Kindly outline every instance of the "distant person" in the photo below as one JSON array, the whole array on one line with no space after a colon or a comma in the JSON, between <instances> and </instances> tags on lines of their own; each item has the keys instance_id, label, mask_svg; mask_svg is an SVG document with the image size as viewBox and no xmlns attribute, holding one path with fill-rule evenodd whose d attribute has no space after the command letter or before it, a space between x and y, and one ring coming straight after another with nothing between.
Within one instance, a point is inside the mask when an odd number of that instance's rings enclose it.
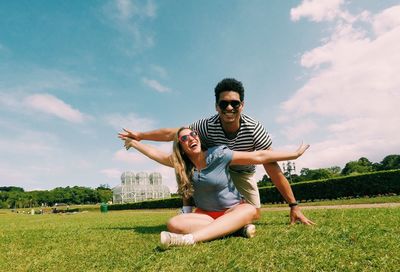
<instances>
[{"instance_id":1,"label":"distant person","mask_svg":"<svg viewBox=\"0 0 400 272\"><path fill-rule=\"evenodd\" d=\"M245 151L266 150L271 149L272 141L266 129L257 121L242 113L244 106L244 89L241 82L232 78L226 78L219 82L215 88L216 109L218 113L210 118L202 119L192 123L189 127L197 131L203 144L208 148L221 145L226 145L230 149L236 151ZM299 207L289 183L276 162L268 162L263 164L264 168L274 184L289 205L290 209L290 223L294 224L297 220L307 225L315 224L310 220L304 216ZM257 214L255 218L259 219L261 203L257 183L253 178L255 171L255 165L235 165L230 168L230 173L233 179L235 185L247 202L253 205L257 208ZM137 140L168 141L172 141L178 129L174 128L165 128L146 132L139 132L127 130L121 135Z\"/></svg>"},{"instance_id":2,"label":"distant person","mask_svg":"<svg viewBox=\"0 0 400 272\"><path fill-rule=\"evenodd\" d=\"M125 133L120 133L118 137L124 140L126 149L133 147L148 157L166 166L174 167L178 186L178 193L182 195L185 204L192 196L196 207L194 213L183 213L170 219L167 225L169 232L165 231L161 232L161 245L165 248L172 246L190 245L200 242L212 240L230 234L243 228L244 236L253 237L255 233L255 226L250 224L256 215L257 211L253 205L243 202L241 196L234 185L229 170L229 166L237 165L263 164L268 162L295 159L303 154L309 145L301 145L295 152L283 152L267 150L248 152L233 151L224 145L203 149L200 139L196 131L184 127L179 129L174 138L173 153L168 154L156 148L125 136Z\"/></svg>"}]
</instances>

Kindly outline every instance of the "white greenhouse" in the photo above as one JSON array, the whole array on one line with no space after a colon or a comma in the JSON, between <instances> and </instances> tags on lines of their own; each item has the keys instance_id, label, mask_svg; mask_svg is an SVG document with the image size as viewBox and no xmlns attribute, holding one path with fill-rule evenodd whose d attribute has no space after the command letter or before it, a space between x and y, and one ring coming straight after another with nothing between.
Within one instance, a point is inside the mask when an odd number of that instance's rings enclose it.
<instances>
[{"instance_id":1,"label":"white greenhouse","mask_svg":"<svg viewBox=\"0 0 400 272\"><path fill-rule=\"evenodd\" d=\"M112 189L113 193L113 203L117 204L124 203L128 203L141 201L153 199L158 199L169 198L171 195L168 187L162 184L162 176L159 172L154 172L149 174L144 172L140 172L135 175L133 172L127 171L121 174L121 184L117 186Z\"/></svg>"}]
</instances>

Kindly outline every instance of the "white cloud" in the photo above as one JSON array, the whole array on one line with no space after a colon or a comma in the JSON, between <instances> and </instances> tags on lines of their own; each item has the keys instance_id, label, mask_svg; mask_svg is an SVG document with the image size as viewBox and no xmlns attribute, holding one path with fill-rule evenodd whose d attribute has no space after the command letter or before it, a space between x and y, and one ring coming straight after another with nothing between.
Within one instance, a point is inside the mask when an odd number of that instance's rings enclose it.
<instances>
[{"instance_id":1,"label":"white cloud","mask_svg":"<svg viewBox=\"0 0 400 272\"><path fill-rule=\"evenodd\" d=\"M113 156L113 160L123 162L136 167L138 166L151 165L152 165L153 168L154 166L160 164L150 159L138 151L133 148L131 148L128 150L122 149L115 152ZM172 151L172 142L161 143L157 142L151 142L150 145L163 152L170 154Z\"/></svg>"},{"instance_id":2,"label":"white cloud","mask_svg":"<svg viewBox=\"0 0 400 272\"><path fill-rule=\"evenodd\" d=\"M344 0L304 0L298 7L290 9L292 10L290 12L292 21L297 21L304 17L309 17L313 21L319 22L326 20L330 21L334 19L342 13L340 7L344 2Z\"/></svg>"},{"instance_id":3,"label":"white cloud","mask_svg":"<svg viewBox=\"0 0 400 272\"><path fill-rule=\"evenodd\" d=\"M309 134L314 132L318 127L318 126L315 121L309 120L302 120L302 122L290 127L286 127L283 131L282 133L286 136L287 139L291 140L298 139L298 135L300 134L304 137Z\"/></svg>"},{"instance_id":4,"label":"white cloud","mask_svg":"<svg viewBox=\"0 0 400 272\"><path fill-rule=\"evenodd\" d=\"M106 122L119 132L123 129L121 128L126 128L130 129L134 131L147 131L153 129L155 129L155 126L157 122L154 120L149 118L141 117L134 113L129 113L125 114L111 114L107 116L104 118Z\"/></svg>"},{"instance_id":5,"label":"white cloud","mask_svg":"<svg viewBox=\"0 0 400 272\"><path fill-rule=\"evenodd\" d=\"M168 77L168 73L166 69L158 65L151 65L151 69L160 77L164 79Z\"/></svg>"},{"instance_id":6,"label":"white cloud","mask_svg":"<svg viewBox=\"0 0 400 272\"><path fill-rule=\"evenodd\" d=\"M78 110L73 108L71 105L67 104L61 100L54 96L49 94L35 94L29 96L25 98L24 103L27 107L47 114L52 115L65 120L76 123L81 123L85 120L85 116Z\"/></svg>"},{"instance_id":7,"label":"white cloud","mask_svg":"<svg viewBox=\"0 0 400 272\"><path fill-rule=\"evenodd\" d=\"M117 14L120 18L122 20L128 20L135 16L142 17L147 17L152 18L156 17L156 13L157 7L153 1L151 0L145 1L147 2L142 1L124 0L116 0L115 2Z\"/></svg>"},{"instance_id":8,"label":"white cloud","mask_svg":"<svg viewBox=\"0 0 400 272\"><path fill-rule=\"evenodd\" d=\"M152 79L144 78L142 80L144 84L160 93L169 92L171 92L171 89L163 85L156 80Z\"/></svg>"},{"instance_id":9,"label":"white cloud","mask_svg":"<svg viewBox=\"0 0 400 272\"><path fill-rule=\"evenodd\" d=\"M154 19L157 15L157 5L151 0L144 1L124 0L116 0L114 1L110 1L105 4L103 8L103 12L107 20L122 34L120 42L121 49L127 54L131 56L136 54L145 49L154 46L154 40L153 35L149 29L147 29L147 24L149 20Z\"/></svg>"},{"instance_id":10,"label":"white cloud","mask_svg":"<svg viewBox=\"0 0 400 272\"><path fill-rule=\"evenodd\" d=\"M133 3L129 0L118 0L114 3L116 3L116 7L119 15L122 20L124 20L128 19L133 15L135 11L135 7Z\"/></svg>"},{"instance_id":11,"label":"white cloud","mask_svg":"<svg viewBox=\"0 0 400 272\"><path fill-rule=\"evenodd\" d=\"M131 166L136 165L146 163L149 159L143 155L139 153L135 150L133 149L129 149L131 150L120 150L116 152L113 156L113 160L126 163L126 164L133 165Z\"/></svg>"},{"instance_id":12,"label":"white cloud","mask_svg":"<svg viewBox=\"0 0 400 272\"><path fill-rule=\"evenodd\" d=\"M100 173L104 174L107 177L111 179L115 179L118 180L123 172L122 170L114 168L109 168L111 169L104 169L100 170Z\"/></svg>"},{"instance_id":13,"label":"white cloud","mask_svg":"<svg viewBox=\"0 0 400 272\"><path fill-rule=\"evenodd\" d=\"M19 138L20 139L0 139L0 150L3 155L7 152L7 153L20 154L25 154L28 152L33 152L36 154L48 153L47 152L52 150L53 148L47 143L43 141L41 141L30 139L23 137L23 139Z\"/></svg>"},{"instance_id":14,"label":"white cloud","mask_svg":"<svg viewBox=\"0 0 400 272\"><path fill-rule=\"evenodd\" d=\"M374 31L378 36L392 30L400 25L400 5L396 6L394 6L385 10L379 14L375 15L373 19L373 27Z\"/></svg>"},{"instance_id":15,"label":"white cloud","mask_svg":"<svg viewBox=\"0 0 400 272\"><path fill-rule=\"evenodd\" d=\"M300 140L311 132L321 132L318 140L312 144L313 148L309 152L309 156L304 160L310 165L317 167L338 165L342 167L345 162L365 156L372 160L379 161L386 155L400 152L400 138L394 135L400 135L400 98L400 77L396 76L400 68L400 52L398 48L400 41L400 13L400 6L396 6L383 11L379 15L372 16L373 20L366 20L368 12L364 11L358 15L350 16L356 20L344 22L337 16L337 23L331 34L321 46L310 50L302 55L301 62L302 66L313 69L309 79L290 99L281 104L281 114L278 118L279 121L287 124L281 132L292 140L296 134ZM297 14L297 19L308 16L318 22L317 18L334 19L325 12L311 12L311 6L307 14L304 7ZM368 34L368 27L375 29L375 38ZM359 19L368 22L361 27L355 24ZM336 5L332 5L330 10L337 10L340 2L336 1ZM317 5L316 2L306 1L301 5L312 4ZM344 13L348 11L339 11Z\"/></svg>"}]
</instances>

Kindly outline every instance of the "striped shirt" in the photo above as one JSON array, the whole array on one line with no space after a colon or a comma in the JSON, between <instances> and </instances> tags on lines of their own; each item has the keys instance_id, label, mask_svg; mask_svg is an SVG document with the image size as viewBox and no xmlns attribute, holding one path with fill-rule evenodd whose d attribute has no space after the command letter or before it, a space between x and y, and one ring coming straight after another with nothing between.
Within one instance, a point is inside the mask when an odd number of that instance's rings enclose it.
<instances>
[{"instance_id":1,"label":"striped shirt","mask_svg":"<svg viewBox=\"0 0 400 272\"><path fill-rule=\"evenodd\" d=\"M238 132L234 138L228 138L223 130L218 114L211 117L199 120L191 124L189 127L199 133L200 139L203 145L207 148L215 146L225 145L229 147L229 149L236 151L247 151L264 150L270 148L272 141L270 136L266 130L261 124L245 114L241 114L240 127ZM255 172L255 165L239 166L235 165L230 168L239 172Z\"/></svg>"}]
</instances>

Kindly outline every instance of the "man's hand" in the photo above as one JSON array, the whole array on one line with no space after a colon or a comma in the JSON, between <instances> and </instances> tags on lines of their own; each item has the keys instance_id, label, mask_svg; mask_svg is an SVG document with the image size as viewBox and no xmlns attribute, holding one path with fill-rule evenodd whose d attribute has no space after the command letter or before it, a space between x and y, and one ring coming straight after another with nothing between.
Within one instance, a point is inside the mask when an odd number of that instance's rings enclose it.
<instances>
[{"instance_id":1,"label":"man's hand","mask_svg":"<svg viewBox=\"0 0 400 272\"><path fill-rule=\"evenodd\" d=\"M297 155L297 157L299 157L311 146L308 144L304 144L302 143L296 151Z\"/></svg>"},{"instance_id":2,"label":"man's hand","mask_svg":"<svg viewBox=\"0 0 400 272\"><path fill-rule=\"evenodd\" d=\"M120 137L135 139L134 140L138 141L142 140L140 136L140 133L138 132L134 132L128 129L123 128L124 132L120 132L118 135L119 135L119 138L124 139Z\"/></svg>"},{"instance_id":3,"label":"man's hand","mask_svg":"<svg viewBox=\"0 0 400 272\"><path fill-rule=\"evenodd\" d=\"M135 139L128 136L131 132L130 131L125 133L120 133L119 132L118 137L125 142L124 145L124 147L127 149L125 150L130 150L128 149L135 146L133 145L139 141ZM124 131L127 131L125 128Z\"/></svg>"},{"instance_id":4,"label":"man's hand","mask_svg":"<svg viewBox=\"0 0 400 272\"><path fill-rule=\"evenodd\" d=\"M295 207L291 207L290 214L290 224L292 225L296 223L298 221L306 225L315 225L315 223L307 218L308 217L305 217L298 206L293 206Z\"/></svg>"}]
</instances>

